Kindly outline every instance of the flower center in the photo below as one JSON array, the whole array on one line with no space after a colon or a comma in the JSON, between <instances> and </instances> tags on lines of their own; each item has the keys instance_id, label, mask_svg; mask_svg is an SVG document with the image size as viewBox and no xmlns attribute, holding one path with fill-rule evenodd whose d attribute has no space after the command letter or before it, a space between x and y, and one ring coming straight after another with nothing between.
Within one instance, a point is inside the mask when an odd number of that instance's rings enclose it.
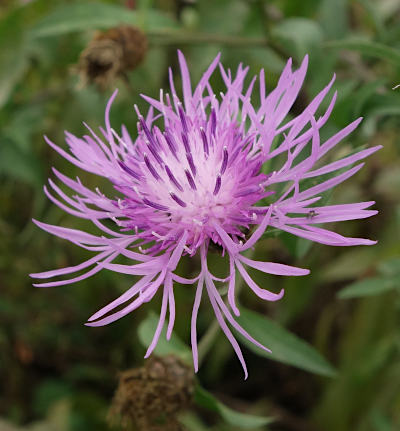
<instances>
[{"instance_id":1,"label":"flower center","mask_svg":"<svg viewBox=\"0 0 400 431\"><path fill-rule=\"evenodd\" d=\"M261 185L266 176L260 173L259 153L254 153L251 136L243 136L234 121L223 122L217 126L214 118L216 113L211 112L210 120L197 124L184 114L180 106L178 127L167 127L163 133L155 126L150 131L143 118L140 116L140 133L135 145L135 152L120 164L121 168L134 179L134 186L127 189L126 185L119 189L126 195L123 206L126 216L131 220L126 225L136 229L149 230L154 234L165 236L170 231L188 230L191 239L200 235L213 237L215 222L232 234L240 232L239 227L254 223L254 209L252 205L264 195L264 189Z\"/></svg>"}]
</instances>

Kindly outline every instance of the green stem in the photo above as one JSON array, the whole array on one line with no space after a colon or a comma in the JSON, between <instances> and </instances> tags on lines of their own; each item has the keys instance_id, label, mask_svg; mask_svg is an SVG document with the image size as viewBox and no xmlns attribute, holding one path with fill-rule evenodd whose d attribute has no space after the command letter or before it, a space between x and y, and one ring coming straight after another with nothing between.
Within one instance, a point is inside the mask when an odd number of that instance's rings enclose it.
<instances>
[{"instance_id":1,"label":"green stem","mask_svg":"<svg viewBox=\"0 0 400 431\"><path fill-rule=\"evenodd\" d=\"M236 47L240 46L247 47L267 47L270 43L264 38L251 38L214 34L179 32L151 32L147 34L151 44L156 45L183 45L212 44Z\"/></svg>"}]
</instances>

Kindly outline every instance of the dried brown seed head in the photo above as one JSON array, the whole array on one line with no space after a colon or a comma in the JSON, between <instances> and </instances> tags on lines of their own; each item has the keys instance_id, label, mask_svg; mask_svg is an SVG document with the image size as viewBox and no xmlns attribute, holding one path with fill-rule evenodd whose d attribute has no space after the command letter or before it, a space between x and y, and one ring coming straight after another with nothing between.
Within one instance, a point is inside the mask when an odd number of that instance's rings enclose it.
<instances>
[{"instance_id":1,"label":"dried brown seed head","mask_svg":"<svg viewBox=\"0 0 400 431\"><path fill-rule=\"evenodd\" d=\"M127 72L137 67L143 60L146 54L148 46L146 35L142 31L137 28L128 26L120 26L108 30L104 32L97 32L86 48L81 54L77 68L79 74L83 85L90 84L96 84L102 91L106 88L118 77L125 77Z\"/></svg>"},{"instance_id":2,"label":"dried brown seed head","mask_svg":"<svg viewBox=\"0 0 400 431\"><path fill-rule=\"evenodd\" d=\"M151 429L169 430L173 431L181 429L176 419L176 414L190 405L194 388L194 377L193 370L178 358L172 355L162 357L151 357L143 367L126 371L120 374L118 387L113 400L110 412L111 418L119 417L123 426L135 424L138 429L147 431Z\"/></svg>"}]
</instances>

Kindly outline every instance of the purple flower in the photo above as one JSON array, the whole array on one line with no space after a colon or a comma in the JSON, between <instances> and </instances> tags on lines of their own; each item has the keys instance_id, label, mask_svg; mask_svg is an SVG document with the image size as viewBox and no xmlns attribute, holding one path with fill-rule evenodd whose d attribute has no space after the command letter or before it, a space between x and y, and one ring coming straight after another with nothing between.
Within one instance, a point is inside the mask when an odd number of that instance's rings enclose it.
<instances>
[{"instance_id":1,"label":"purple flower","mask_svg":"<svg viewBox=\"0 0 400 431\"><path fill-rule=\"evenodd\" d=\"M306 73L308 57L294 73L289 60L275 89L266 96L263 70L259 77L260 108L256 109L250 101L256 76L245 89L244 81L249 68L239 65L236 75L224 69L217 56L193 91L184 55L178 51L183 86L183 103L178 98L170 71L171 94L160 93L160 100L142 96L151 106L145 119L136 107L138 118L138 138L134 142L123 125L120 136L111 128L109 114L116 92L111 97L105 112L105 129L101 128L99 136L87 124L88 134L81 139L67 132L66 139L70 152L65 151L46 138L47 143L69 161L84 170L110 179L120 197L107 197L97 189L93 191L85 187L78 178L73 180L54 169L55 176L76 194L68 197L50 178L51 193L45 186L45 193L57 205L68 213L91 221L103 233L97 236L73 229L35 222L42 229L94 252L95 256L79 265L31 275L41 280L70 274L69 279L35 284L43 287L64 285L88 278L103 269L142 277L118 298L91 316L87 325L96 326L106 325L124 316L150 300L161 290L162 300L159 322L145 357L150 355L157 343L168 313L167 340L171 336L175 318L174 283L197 284L191 320L191 338L194 366L198 370L196 321L202 294L205 288L219 324L232 345L247 375L246 366L239 346L227 324L258 346L268 350L249 335L236 321L233 315L240 315L235 300L235 274L237 269L251 290L262 299L272 301L280 299L285 292L273 293L257 285L245 268L250 267L269 274L298 276L309 274L308 270L276 263L251 260L242 253L255 246L269 226L312 241L337 246L370 245L376 243L367 239L349 238L318 226L323 223L365 218L376 214L376 210L366 210L375 202L317 206L322 193L336 186L360 170L364 163L348 168L378 150L379 145L326 164L319 163L328 152L357 127L361 119L356 120L324 142L320 142L319 130L328 120L336 99L336 92L322 116L316 118L315 113L332 86L334 79L315 97L301 114L282 124L298 95ZM229 275L223 280L216 277L207 268L208 249L211 243L218 244L229 257ZM192 279L183 278L175 272L182 255L192 256L200 255L201 267L197 276ZM213 92L209 79L217 67L227 89L217 97ZM227 302L223 299L216 286L215 281L228 283ZM112 263L120 254L136 262L129 265ZM273 161L284 160L273 172L265 167ZM274 194L273 185L283 183L283 194ZM114 222L113 230L103 223L110 220ZM161 130L155 123L159 118L163 124ZM70 275L84 270L82 275Z\"/></svg>"}]
</instances>

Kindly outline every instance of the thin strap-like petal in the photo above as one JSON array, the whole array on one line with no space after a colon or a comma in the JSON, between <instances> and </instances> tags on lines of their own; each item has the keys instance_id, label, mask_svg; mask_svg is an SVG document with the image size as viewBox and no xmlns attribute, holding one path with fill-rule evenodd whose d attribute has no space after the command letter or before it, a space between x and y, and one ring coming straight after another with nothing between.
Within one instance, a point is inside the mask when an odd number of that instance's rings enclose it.
<instances>
[{"instance_id":1,"label":"thin strap-like petal","mask_svg":"<svg viewBox=\"0 0 400 431\"><path fill-rule=\"evenodd\" d=\"M94 326L94 327L107 325L119 319L138 308L139 306L153 298L159 287L164 281L165 275L165 270L161 272L161 273L156 280L151 283L140 295L140 296L123 309L116 312L102 319L95 321L85 323L86 326Z\"/></svg>"},{"instance_id":2,"label":"thin strap-like petal","mask_svg":"<svg viewBox=\"0 0 400 431\"><path fill-rule=\"evenodd\" d=\"M178 50L178 56L181 72L182 84L183 94L185 105L186 111L190 114L192 110L191 104L192 94L190 77L187 65L185 58L180 50Z\"/></svg>"},{"instance_id":3,"label":"thin strap-like petal","mask_svg":"<svg viewBox=\"0 0 400 431\"><path fill-rule=\"evenodd\" d=\"M75 283L90 277L94 275L104 268L108 263L115 259L118 255L118 253L112 253L111 255L100 262L97 262L96 266L87 272L77 277L70 279L51 282L43 283L36 283L32 286L39 287L53 287L71 284Z\"/></svg>"},{"instance_id":4,"label":"thin strap-like petal","mask_svg":"<svg viewBox=\"0 0 400 431\"><path fill-rule=\"evenodd\" d=\"M203 288L204 284L204 280L203 276L200 276L197 287L192 311L191 322L191 341L194 369L197 374L198 368L198 358L197 335L197 317L202 295Z\"/></svg>"},{"instance_id":5,"label":"thin strap-like petal","mask_svg":"<svg viewBox=\"0 0 400 431\"><path fill-rule=\"evenodd\" d=\"M164 325L166 316L168 300L168 288L165 282L164 284L163 295L161 308L159 320L152 340L148 348L144 357L148 358L153 351L157 344L163 327Z\"/></svg>"},{"instance_id":6,"label":"thin strap-like petal","mask_svg":"<svg viewBox=\"0 0 400 431\"><path fill-rule=\"evenodd\" d=\"M270 206L267 212L259 226L257 228L243 246L240 247L240 251L244 251L254 246L256 243L264 233L270 221L270 219L272 211L272 206Z\"/></svg>"},{"instance_id":7,"label":"thin strap-like petal","mask_svg":"<svg viewBox=\"0 0 400 431\"><path fill-rule=\"evenodd\" d=\"M186 229L183 233L181 238L171 256L168 263L168 267L170 271L174 271L176 268L178 264L185 246L188 235Z\"/></svg>"},{"instance_id":8,"label":"thin strap-like petal","mask_svg":"<svg viewBox=\"0 0 400 431\"><path fill-rule=\"evenodd\" d=\"M274 301L278 300L282 298L284 294L284 288L277 294L261 288L257 285L247 272L243 266L240 261L236 260L236 265L243 278L247 284L253 291L256 295L262 299L270 301Z\"/></svg>"},{"instance_id":9,"label":"thin strap-like petal","mask_svg":"<svg viewBox=\"0 0 400 431\"><path fill-rule=\"evenodd\" d=\"M72 273L77 272L90 266L96 263L112 253L110 250L107 250L77 265L48 271L40 273L30 273L30 277L34 278L43 279L55 277Z\"/></svg>"},{"instance_id":10,"label":"thin strap-like petal","mask_svg":"<svg viewBox=\"0 0 400 431\"><path fill-rule=\"evenodd\" d=\"M238 316L240 315L240 312L236 305L235 298L235 282L236 270L235 265L234 258L235 257L230 254L229 254L230 276L228 288L228 296L227 294L229 304L235 315Z\"/></svg>"},{"instance_id":11,"label":"thin strap-like petal","mask_svg":"<svg viewBox=\"0 0 400 431\"><path fill-rule=\"evenodd\" d=\"M303 178L309 178L317 176L326 174L336 170L341 169L356 162L365 158L369 156L383 147L380 145L368 149L357 152L357 153L337 161L324 166L324 167L308 172L303 175Z\"/></svg>"},{"instance_id":12,"label":"thin strap-like petal","mask_svg":"<svg viewBox=\"0 0 400 431\"><path fill-rule=\"evenodd\" d=\"M277 263L269 262L258 261L252 260L243 256L239 255L238 258L240 261L251 267L259 270L263 272L275 275L296 276L308 275L310 271L308 269L304 269L282 264Z\"/></svg>"},{"instance_id":13,"label":"thin strap-like petal","mask_svg":"<svg viewBox=\"0 0 400 431\"><path fill-rule=\"evenodd\" d=\"M246 380L248 375L247 367L241 350L239 345L237 341L230 330L225 321L221 311L214 296L214 292L212 290L209 285L211 281L212 283L211 278L207 277L205 281L206 281L206 286L208 291L208 295L216 317L219 324L222 330L228 339L232 346L242 366Z\"/></svg>"},{"instance_id":14,"label":"thin strap-like petal","mask_svg":"<svg viewBox=\"0 0 400 431\"><path fill-rule=\"evenodd\" d=\"M165 286L167 287L168 293L168 298L169 318L168 325L166 335L166 340L170 340L174 326L175 318L175 302L172 277L171 273L166 276Z\"/></svg>"},{"instance_id":15,"label":"thin strap-like petal","mask_svg":"<svg viewBox=\"0 0 400 431\"><path fill-rule=\"evenodd\" d=\"M176 274L172 274L172 276L173 280L179 282L177 283L186 284L194 284L200 277L200 275L197 276L197 277L190 279L182 277Z\"/></svg>"},{"instance_id":16,"label":"thin strap-like petal","mask_svg":"<svg viewBox=\"0 0 400 431\"><path fill-rule=\"evenodd\" d=\"M232 315L222 299L221 296L213 283L210 283L210 289L212 290L215 299L228 321L234 328L238 332L244 337L252 343L263 350L267 351L267 352L271 353L271 350L266 347L253 338L245 329L238 324Z\"/></svg>"},{"instance_id":17,"label":"thin strap-like petal","mask_svg":"<svg viewBox=\"0 0 400 431\"><path fill-rule=\"evenodd\" d=\"M109 312L123 303L129 300L137 294L144 288L151 283L151 281L155 278L156 274L145 276L138 281L130 288L116 299L99 310L91 316L88 320L90 322L98 319L102 317Z\"/></svg>"}]
</instances>

